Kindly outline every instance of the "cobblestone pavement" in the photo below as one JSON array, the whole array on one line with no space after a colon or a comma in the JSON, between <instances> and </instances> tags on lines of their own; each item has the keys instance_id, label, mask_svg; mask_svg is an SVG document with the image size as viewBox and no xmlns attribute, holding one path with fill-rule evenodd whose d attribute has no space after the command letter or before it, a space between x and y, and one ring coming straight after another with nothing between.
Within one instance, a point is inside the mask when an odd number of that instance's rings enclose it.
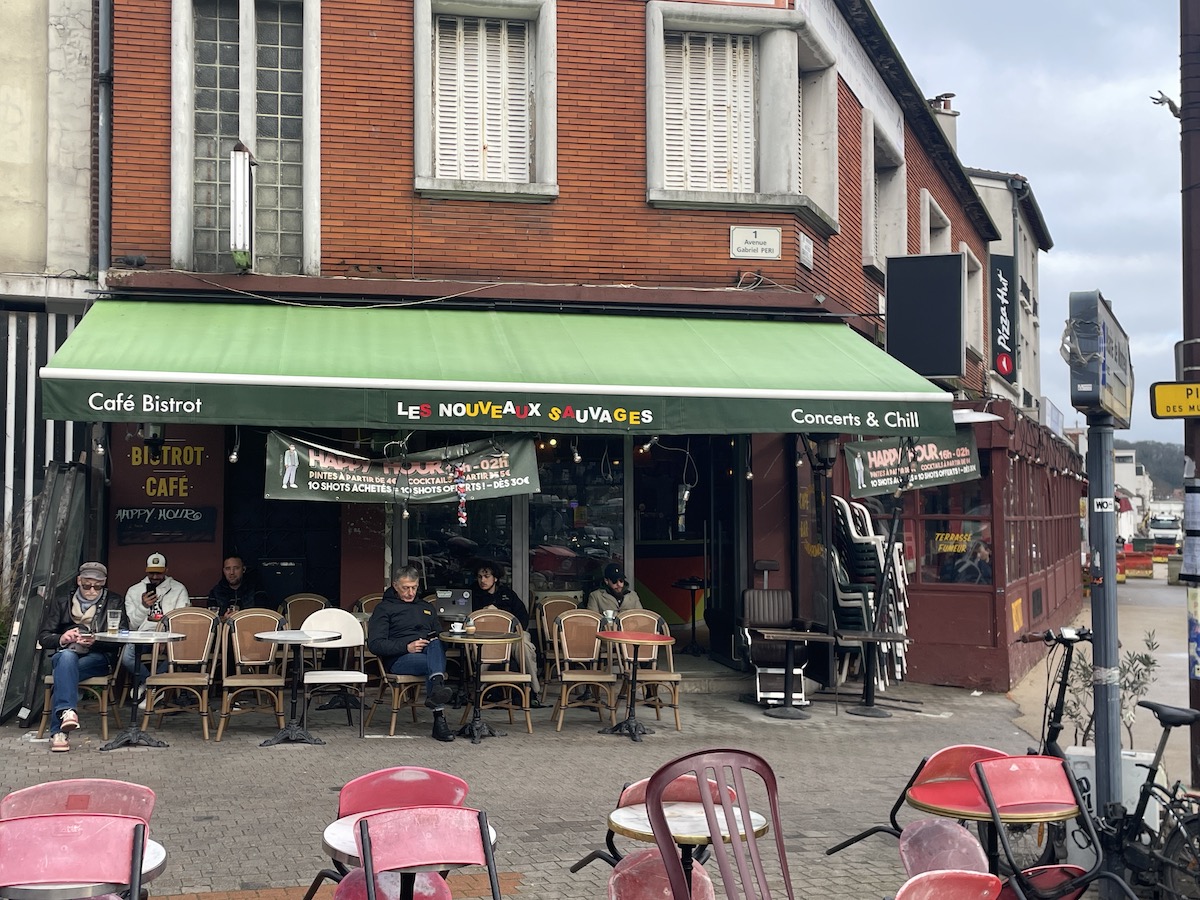
<instances>
[{"instance_id":1,"label":"cobblestone pavement","mask_svg":"<svg viewBox=\"0 0 1200 900\"><path fill-rule=\"evenodd\" d=\"M598 719L580 710L569 710L562 731L555 733L549 710L536 710L533 735L514 725L505 737L441 744L429 738L430 718L422 709L418 726L402 715L396 736L388 739L377 718L367 739L361 741L340 712L313 712L310 726L328 744L258 747L275 730L271 719L248 714L232 720L222 743L203 742L195 715L168 716L158 732L171 746L99 752L98 721L86 711L68 754L54 754L12 723L0 729L0 788L6 791L48 780L83 776L120 778L146 783L158 793L151 833L169 849L168 869L151 886L156 896L218 892L269 892L298 898L322 865L321 831L335 813L338 788L353 777L390 765L415 764L457 773L470 783L469 803L487 810L499 834L497 864L516 889L505 894L527 898L603 898L610 867L598 862L573 875L568 866L603 842L606 817L624 783L651 774L661 763L691 750L718 747L747 748L764 756L779 775L789 863L798 896L858 899L891 895L902 881L894 839L877 835L832 858L823 849L868 825L881 822L919 758L943 745L969 740L1016 752L1024 750L1029 738L1012 724L1017 706L1004 696L903 683L891 687L878 699L898 709L890 719L847 716L845 692L839 710L823 699L813 704L811 720L796 722L769 719L731 690L683 696L683 732L675 732L666 718L641 744L597 733ZM492 711L486 717L497 726L502 714Z\"/></svg>"}]
</instances>

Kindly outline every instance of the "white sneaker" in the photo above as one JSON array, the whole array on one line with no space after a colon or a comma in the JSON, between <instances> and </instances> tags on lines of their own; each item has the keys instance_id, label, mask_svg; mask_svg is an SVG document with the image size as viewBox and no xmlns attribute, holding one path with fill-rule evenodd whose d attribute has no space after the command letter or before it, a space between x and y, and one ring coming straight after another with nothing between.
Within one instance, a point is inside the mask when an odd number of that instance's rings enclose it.
<instances>
[{"instance_id":1,"label":"white sneaker","mask_svg":"<svg viewBox=\"0 0 1200 900\"><path fill-rule=\"evenodd\" d=\"M63 710L61 717L61 730L65 732L77 729L79 725L78 715L74 709Z\"/></svg>"}]
</instances>

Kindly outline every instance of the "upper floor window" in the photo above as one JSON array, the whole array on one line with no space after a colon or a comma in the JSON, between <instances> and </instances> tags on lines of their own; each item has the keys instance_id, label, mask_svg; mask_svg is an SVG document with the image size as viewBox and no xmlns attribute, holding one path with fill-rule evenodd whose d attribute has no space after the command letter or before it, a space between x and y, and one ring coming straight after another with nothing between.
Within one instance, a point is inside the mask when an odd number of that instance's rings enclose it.
<instances>
[{"instance_id":1,"label":"upper floor window","mask_svg":"<svg viewBox=\"0 0 1200 900\"><path fill-rule=\"evenodd\" d=\"M885 273L886 259L891 256L900 256L906 254L906 177L903 156L879 127L871 110L864 109L862 115L862 204L863 266L881 276Z\"/></svg>"},{"instance_id":2,"label":"upper floor window","mask_svg":"<svg viewBox=\"0 0 1200 900\"><path fill-rule=\"evenodd\" d=\"M947 254L951 252L951 224L949 219L927 189L922 188L920 193L921 211L921 239L920 254Z\"/></svg>"},{"instance_id":3,"label":"upper floor window","mask_svg":"<svg viewBox=\"0 0 1200 900\"><path fill-rule=\"evenodd\" d=\"M756 208L793 210L824 235L837 232L837 79L833 58L805 15L797 11L651 0L647 4L647 201L655 207L728 209Z\"/></svg>"},{"instance_id":4,"label":"upper floor window","mask_svg":"<svg viewBox=\"0 0 1200 900\"><path fill-rule=\"evenodd\" d=\"M415 103L415 188L422 196L545 202L557 197L556 150L556 0L414 0L416 98Z\"/></svg>"}]
</instances>

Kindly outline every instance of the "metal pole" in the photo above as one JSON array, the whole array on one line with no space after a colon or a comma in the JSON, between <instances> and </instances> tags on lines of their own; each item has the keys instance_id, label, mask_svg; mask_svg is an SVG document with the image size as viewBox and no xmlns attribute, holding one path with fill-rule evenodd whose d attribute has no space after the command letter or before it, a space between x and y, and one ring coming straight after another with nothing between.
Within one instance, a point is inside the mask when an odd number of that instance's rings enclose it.
<instances>
[{"instance_id":1,"label":"metal pole","mask_svg":"<svg viewBox=\"0 0 1200 900\"><path fill-rule=\"evenodd\" d=\"M1105 413L1089 414L1087 473L1089 480L1088 502L1093 581L1091 592L1093 639L1093 687L1096 730L1096 762L1097 770L1096 811L1104 815L1111 803L1119 801L1121 788L1120 773L1121 751L1118 638L1116 593L1115 514L1113 460L1113 416ZM1120 862L1114 859L1106 862L1106 867L1119 874Z\"/></svg>"},{"instance_id":2,"label":"metal pole","mask_svg":"<svg viewBox=\"0 0 1200 900\"><path fill-rule=\"evenodd\" d=\"M1193 0L1181 0L1181 95L1180 100L1182 177L1181 181L1183 318L1183 339L1188 342L1182 352L1184 366L1177 377L1188 382L1194 380L1200 360L1196 339L1200 337L1200 250L1195 222L1200 221L1200 144L1200 5ZM1196 461L1200 459L1200 419L1184 419L1185 477L1196 477ZM1191 784L1200 784L1200 723L1190 726ZM1192 677L1189 665L1189 699L1191 708L1200 710L1200 679ZM1185 504L1184 529L1200 529L1200 522L1192 521ZM1192 584L1189 593L1197 588Z\"/></svg>"}]
</instances>

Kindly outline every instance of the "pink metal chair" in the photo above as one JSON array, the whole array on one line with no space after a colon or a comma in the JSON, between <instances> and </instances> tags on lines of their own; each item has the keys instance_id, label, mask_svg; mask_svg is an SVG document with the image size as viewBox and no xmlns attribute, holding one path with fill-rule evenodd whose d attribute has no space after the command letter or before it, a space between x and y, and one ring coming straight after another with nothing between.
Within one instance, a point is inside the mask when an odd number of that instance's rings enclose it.
<instances>
[{"instance_id":1,"label":"pink metal chair","mask_svg":"<svg viewBox=\"0 0 1200 900\"><path fill-rule=\"evenodd\" d=\"M138 897L141 889L141 873L147 826L140 817L82 813L75 815L36 815L0 820L0 892L11 886L71 883L101 886L113 893L127 891L129 897Z\"/></svg>"},{"instance_id":2,"label":"pink metal chair","mask_svg":"<svg viewBox=\"0 0 1200 900\"><path fill-rule=\"evenodd\" d=\"M925 818L907 824L902 830L899 841L899 852L902 865L910 878L921 873L938 870L951 870L988 872L988 862L986 852L974 835L960 824L944 818Z\"/></svg>"},{"instance_id":3,"label":"pink metal chair","mask_svg":"<svg viewBox=\"0 0 1200 900\"><path fill-rule=\"evenodd\" d=\"M418 806L463 806L469 789L466 781L458 777L438 770L413 766L399 766L380 770L360 776L345 784L339 793L337 818L380 810ZM324 879L340 883L350 871L339 862L333 861L334 868L320 869L303 899L312 900Z\"/></svg>"},{"instance_id":4,"label":"pink metal chair","mask_svg":"<svg viewBox=\"0 0 1200 900\"><path fill-rule=\"evenodd\" d=\"M49 782L14 791L0 800L0 820L26 816L86 813L99 813L137 817L148 824L155 805L155 794L149 787L124 781L96 778L79 778Z\"/></svg>"},{"instance_id":5,"label":"pink metal chair","mask_svg":"<svg viewBox=\"0 0 1200 900\"><path fill-rule=\"evenodd\" d=\"M895 900L995 900L1001 895L1002 881L994 874L969 870L946 869L924 872L914 876L904 883L895 896Z\"/></svg>"},{"instance_id":6,"label":"pink metal chair","mask_svg":"<svg viewBox=\"0 0 1200 900\"><path fill-rule=\"evenodd\" d=\"M671 896L668 880L660 851L655 847L636 851L625 856L618 861L609 879L607 893L608 900L659 900ZM715 900L715 891L710 877L702 865L695 863L692 869L691 891L690 900Z\"/></svg>"},{"instance_id":7,"label":"pink metal chair","mask_svg":"<svg viewBox=\"0 0 1200 900\"><path fill-rule=\"evenodd\" d=\"M461 806L419 806L387 810L365 816L360 820L356 837L362 868L344 879L334 893L334 900L411 900L416 896L449 900L450 892L436 871L463 866L483 866L487 868L492 900L500 900L499 881L493 857L486 813ZM399 873L399 891L395 881L381 879L381 874ZM359 884L366 890L359 894Z\"/></svg>"}]
</instances>

